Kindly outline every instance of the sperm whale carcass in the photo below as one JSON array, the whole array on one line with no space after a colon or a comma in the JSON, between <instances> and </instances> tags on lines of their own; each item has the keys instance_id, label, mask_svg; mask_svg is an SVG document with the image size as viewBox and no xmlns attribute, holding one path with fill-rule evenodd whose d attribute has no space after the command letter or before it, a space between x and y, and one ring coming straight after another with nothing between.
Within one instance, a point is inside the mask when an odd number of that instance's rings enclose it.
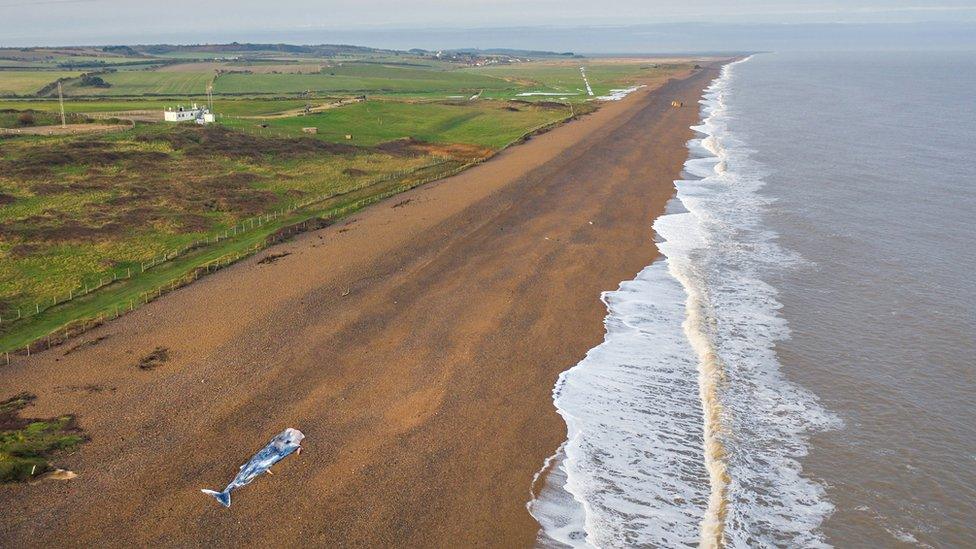
<instances>
[{"instance_id":1,"label":"sperm whale carcass","mask_svg":"<svg viewBox=\"0 0 976 549\"><path fill-rule=\"evenodd\" d=\"M256 453L248 462L241 466L239 472L223 491L218 491L202 489L203 493L213 496L223 507L229 507L231 503L230 495L231 491L248 484L255 478L264 473L271 474L270 468L279 461L292 453L301 453L301 441L306 437L301 431L293 428L287 428L272 439L269 444Z\"/></svg>"}]
</instances>

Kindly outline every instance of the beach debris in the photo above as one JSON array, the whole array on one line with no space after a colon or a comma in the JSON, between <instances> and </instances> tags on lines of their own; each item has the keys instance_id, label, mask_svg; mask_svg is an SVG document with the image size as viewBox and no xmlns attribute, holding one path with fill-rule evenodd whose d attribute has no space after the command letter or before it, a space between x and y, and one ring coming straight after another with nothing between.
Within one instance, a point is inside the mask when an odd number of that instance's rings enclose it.
<instances>
[{"instance_id":1,"label":"beach debris","mask_svg":"<svg viewBox=\"0 0 976 549\"><path fill-rule=\"evenodd\" d=\"M269 264L292 254L289 252L283 252L281 253L274 253L270 254L258 261L258 264Z\"/></svg>"},{"instance_id":2,"label":"beach debris","mask_svg":"<svg viewBox=\"0 0 976 549\"><path fill-rule=\"evenodd\" d=\"M618 101L623 99L632 93L646 86L644 85L638 85L627 88L617 89L611 89L609 94L607 95L597 97L596 99L602 101Z\"/></svg>"},{"instance_id":3,"label":"beach debris","mask_svg":"<svg viewBox=\"0 0 976 549\"><path fill-rule=\"evenodd\" d=\"M143 370L152 370L169 360L169 350L165 347L157 346L152 352L140 359L138 367Z\"/></svg>"},{"instance_id":4,"label":"beach debris","mask_svg":"<svg viewBox=\"0 0 976 549\"><path fill-rule=\"evenodd\" d=\"M44 475L41 479L50 480L57 480L64 481L71 480L78 477L78 475L72 471L64 469L57 468L52 471Z\"/></svg>"},{"instance_id":5,"label":"beach debris","mask_svg":"<svg viewBox=\"0 0 976 549\"><path fill-rule=\"evenodd\" d=\"M301 443L305 436L301 431L293 428L287 428L276 436L263 448L254 455L248 462L241 466L239 472L222 492L206 489L200 490L204 493L213 496L223 507L230 507L231 501L230 495L231 491L246 485L263 473L271 474L270 468L279 461L294 452L301 454Z\"/></svg>"}]
</instances>

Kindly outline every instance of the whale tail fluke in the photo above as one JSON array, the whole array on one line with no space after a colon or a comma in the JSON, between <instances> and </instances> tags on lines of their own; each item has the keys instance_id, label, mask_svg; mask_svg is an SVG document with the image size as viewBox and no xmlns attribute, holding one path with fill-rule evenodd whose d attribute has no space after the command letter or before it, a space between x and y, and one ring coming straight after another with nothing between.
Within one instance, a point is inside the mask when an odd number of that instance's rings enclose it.
<instances>
[{"instance_id":1,"label":"whale tail fluke","mask_svg":"<svg viewBox=\"0 0 976 549\"><path fill-rule=\"evenodd\" d=\"M229 489L221 492L206 489L202 489L201 492L210 495L216 499L219 503L225 507L229 508L231 504L230 493Z\"/></svg>"}]
</instances>

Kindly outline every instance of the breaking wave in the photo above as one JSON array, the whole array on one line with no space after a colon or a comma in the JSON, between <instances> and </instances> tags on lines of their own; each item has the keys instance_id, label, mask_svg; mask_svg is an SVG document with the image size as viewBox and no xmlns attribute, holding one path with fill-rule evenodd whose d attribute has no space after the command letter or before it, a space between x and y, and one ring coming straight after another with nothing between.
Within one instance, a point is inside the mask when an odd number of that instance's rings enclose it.
<instances>
[{"instance_id":1,"label":"breaking wave","mask_svg":"<svg viewBox=\"0 0 976 549\"><path fill-rule=\"evenodd\" d=\"M678 197L654 224L663 258L601 298L607 307L605 340L578 364L560 375L554 390L554 404L567 425L568 439L537 475L528 509L540 524L539 547L730 546L827 545L818 528L832 510L821 486L803 477L798 459L806 454L806 437L814 430L837 427L838 420L820 407L815 397L782 376L773 346L790 335L774 289L762 277L801 261L775 244L775 234L763 227L761 216L769 201L759 193L765 172L751 157L752 152L728 129L731 116L726 100L734 82L733 71L738 62L729 64L703 94L701 124L693 128L700 136L690 141L684 179L675 182Z\"/></svg>"}]
</instances>

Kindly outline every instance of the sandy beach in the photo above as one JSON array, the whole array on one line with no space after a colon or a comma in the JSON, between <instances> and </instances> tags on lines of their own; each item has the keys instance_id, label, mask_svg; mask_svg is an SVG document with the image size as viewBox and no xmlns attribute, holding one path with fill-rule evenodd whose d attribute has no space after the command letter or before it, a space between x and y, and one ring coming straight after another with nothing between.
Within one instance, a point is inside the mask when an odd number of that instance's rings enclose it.
<instances>
[{"instance_id":1,"label":"sandy beach","mask_svg":"<svg viewBox=\"0 0 976 549\"><path fill-rule=\"evenodd\" d=\"M39 398L25 413L35 418L74 413L91 441L56 462L80 475L74 481L0 486L0 546L166 545L528 546L538 529L525 507L534 474L565 438L565 425L552 406L551 391L556 377L602 340L605 309L598 296L650 263L656 255L651 224L664 209L687 154L686 143L699 116L697 99L718 70L707 68L655 88L648 86L594 113L527 141L464 173L394 197L333 226L304 235L182 289L60 347L0 368L0 399L28 390ZM303 430L305 452L282 461L269 475L234 493L231 509L221 508L199 488L224 488L247 458L286 426ZM161 347L167 357L145 370L139 361Z\"/></svg>"}]
</instances>

